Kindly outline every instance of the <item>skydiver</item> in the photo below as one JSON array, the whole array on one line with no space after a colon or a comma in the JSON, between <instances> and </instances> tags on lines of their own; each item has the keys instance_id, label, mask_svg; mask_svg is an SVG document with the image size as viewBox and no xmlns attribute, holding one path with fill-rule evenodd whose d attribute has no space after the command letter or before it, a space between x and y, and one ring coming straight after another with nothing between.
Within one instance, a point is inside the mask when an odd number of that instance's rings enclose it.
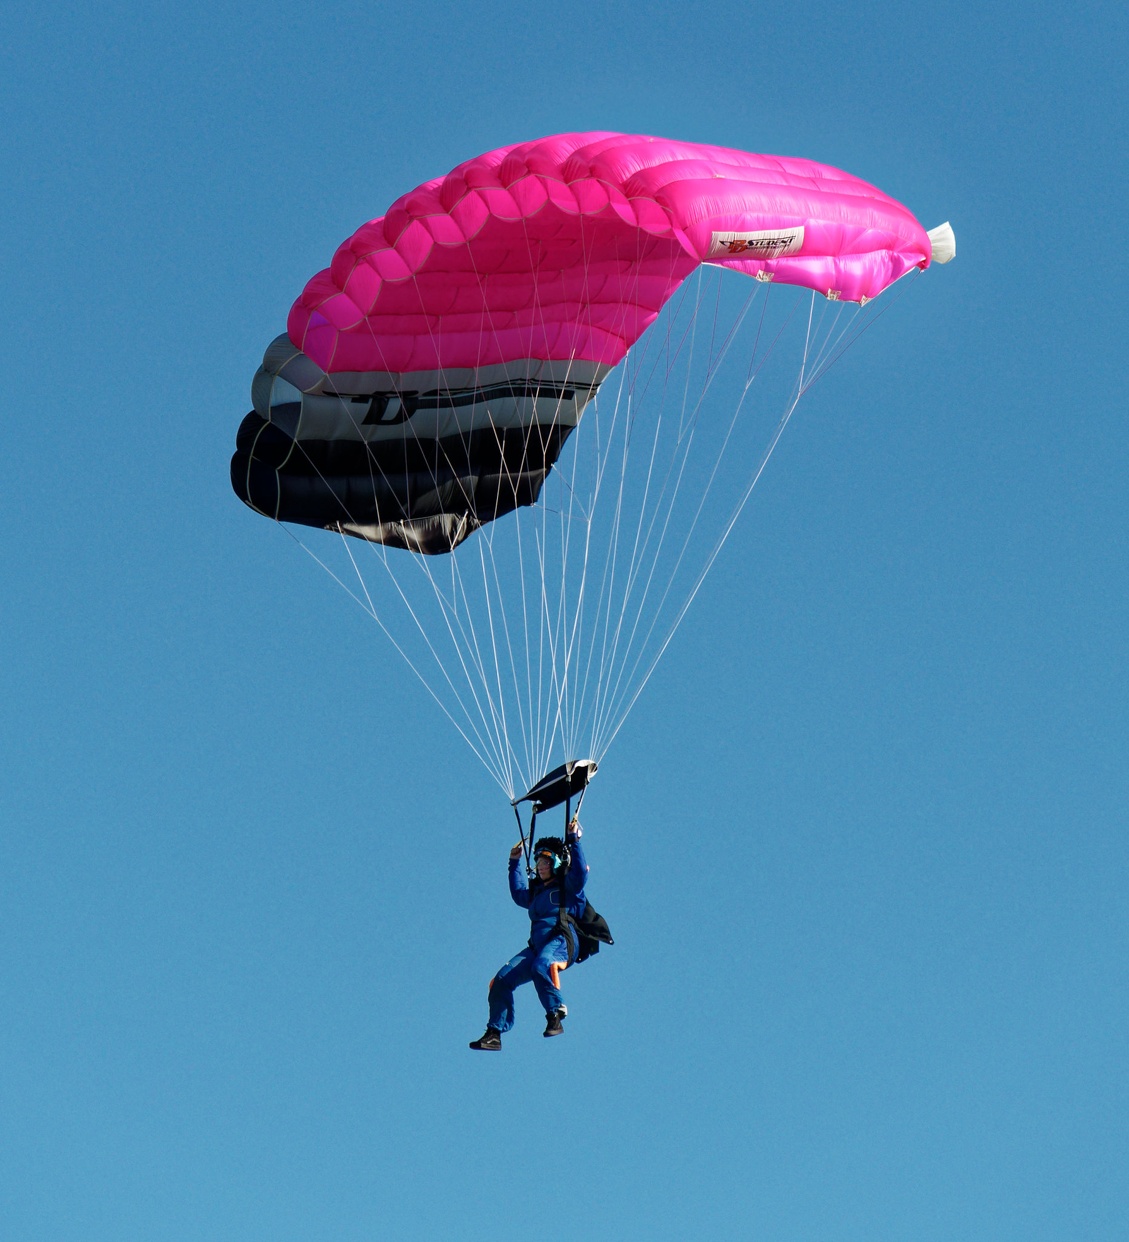
<instances>
[{"instance_id":1,"label":"skydiver","mask_svg":"<svg viewBox=\"0 0 1129 1242\"><path fill-rule=\"evenodd\" d=\"M576 921L585 915L586 900L584 892L588 869L580 840L582 828L574 817L567 829L567 849L559 837L540 838L534 848L535 877L529 882L521 865L522 843L518 843L510 850L508 878L512 900L530 913L531 931L527 946L500 969L489 984L489 1021L484 1035L468 1045L473 1050L501 1051L501 1036L514 1025L514 989L532 980L547 1017L544 1038L563 1034L562 1019L568 1014L551 966L560 969L577 960ZM562 887L569 924L559 918Z\"/></svg>"}]
</instances>

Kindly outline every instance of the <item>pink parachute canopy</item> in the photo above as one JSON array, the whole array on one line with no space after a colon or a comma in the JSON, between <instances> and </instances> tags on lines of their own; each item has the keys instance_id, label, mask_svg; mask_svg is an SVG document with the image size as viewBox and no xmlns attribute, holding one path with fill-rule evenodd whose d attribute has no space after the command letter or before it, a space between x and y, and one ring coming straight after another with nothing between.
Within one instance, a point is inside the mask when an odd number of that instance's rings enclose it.
<instances>
[{"instance_id":1,"label":"pink parachute canopy","mask_svg":"<svg viewBox=\"0 0 1129 1242\"><path fill-rule=\"evenodd\" d=\"M620 361L685 277L704 261L856 303L871 299L908 271L930 263L930 238L908 209L860 179L816 162L650 137L598 132L553 136L488 152L409 192L342 244L328 269L312 278L289 313L288 338L327 372L402 372L487 365L520 359L579 360L611 365Z\"/></svg>"}]
</instances>

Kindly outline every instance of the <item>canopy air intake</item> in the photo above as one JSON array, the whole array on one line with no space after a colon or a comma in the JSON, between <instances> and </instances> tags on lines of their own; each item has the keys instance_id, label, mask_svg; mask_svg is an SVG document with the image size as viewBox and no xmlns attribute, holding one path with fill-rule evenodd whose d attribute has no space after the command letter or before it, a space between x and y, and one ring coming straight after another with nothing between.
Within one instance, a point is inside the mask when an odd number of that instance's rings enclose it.
<instances>
[{"instance_id":1,"label":"canopy air intake","mask_svg":"<svg viewBox=\"0 0 1129 1242\"><path fill-rule=\"evenodd\" d=\"M955 235L950 223L946 221L927 232L931 247L931 260L939 264L945 264L954 258L956 254L956 248Z\"/></svg>"},{"instance_id":2,"label":"canopy air intake","mask_svg":"<svg viewBox=\"0 0 1129 1242\"><path fill-rule=\"evenodd\" d=\"M534 811L538 814L562 803L583 791L598 769L595 760L572 760L549 772L522 797L513 802L514 807L524 802L532 802Z\"/></svg>"}]
</instances>

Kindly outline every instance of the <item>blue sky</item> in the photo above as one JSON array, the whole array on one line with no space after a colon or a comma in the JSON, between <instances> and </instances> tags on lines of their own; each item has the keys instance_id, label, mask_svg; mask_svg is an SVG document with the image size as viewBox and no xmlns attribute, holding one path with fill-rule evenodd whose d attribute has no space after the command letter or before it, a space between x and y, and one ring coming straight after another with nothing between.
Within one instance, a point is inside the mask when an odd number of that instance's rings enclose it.
<instances>
[{"instance_id":1,"label":"blue sky","mask_svg":"<svg viewBox=\"0 0 1129 1242\"><path fill-rule=\"evenodd\" d=\"M756 1238L784 1242L1115 1239L1127 1236L1127 635L1124 227L1126 16L1110 6L656 6L291 5L28 5L0 26L4 420L10 476L0 495L0 1225L20 1242L115 1239L504 1239L577 1230L614 1238ZM800 408L729 545L602 769L585 810L593 894L618 944L565 981L571 1013L565 1039L542 1041L531 995L500 1058L466 1052L485 1021L484 983L526 934L503 881L513 821L504 799L379 634L285 538L231 495L226 465L253 369L302 285L349 232L415 184L502 142L588 127L635 131L821 159L880 184L929 226L951 218L960 254L916 282Z\"/></svg>"}]
</instances>

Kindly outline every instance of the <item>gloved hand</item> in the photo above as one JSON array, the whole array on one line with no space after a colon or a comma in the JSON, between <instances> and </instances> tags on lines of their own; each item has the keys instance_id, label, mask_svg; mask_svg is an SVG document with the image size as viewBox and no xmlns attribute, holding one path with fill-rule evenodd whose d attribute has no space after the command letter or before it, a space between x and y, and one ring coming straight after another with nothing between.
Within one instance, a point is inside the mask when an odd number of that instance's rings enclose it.
<instances>
[{"instance_id":1,"label":"gloved hand","mask_svg":"<svg viewBox=\"0 0 1129 1242\"><path fill-rule=\"evenodd\" d=\"M515 860L521 856L523 849L523 843L519 841L512 848L509 854L510 860Z\"/></svg>"}]
</instances>

